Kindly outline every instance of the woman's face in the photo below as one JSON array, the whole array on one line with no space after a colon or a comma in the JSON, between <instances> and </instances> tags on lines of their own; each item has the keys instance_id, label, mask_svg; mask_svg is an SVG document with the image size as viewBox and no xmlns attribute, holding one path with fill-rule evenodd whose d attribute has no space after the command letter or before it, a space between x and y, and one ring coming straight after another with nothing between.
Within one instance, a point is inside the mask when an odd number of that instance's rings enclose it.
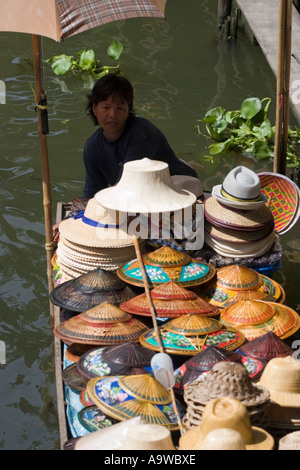
<instances>
[{"instance_id":1,"label":"woman's face","mask_svg":"<svg viewBox=\"0 0 300 470\"><path fill-rule=\"evenodd\" d=\"M99 124L103 129L103 133L107 140L111 141L115 141L122 135L125 125L127 119L129 114L129 104L118 95L110 95L106 101L101 101L96 105L93 106L93 110L94 114L97 119Z\"/></svg>"}]
</instances>

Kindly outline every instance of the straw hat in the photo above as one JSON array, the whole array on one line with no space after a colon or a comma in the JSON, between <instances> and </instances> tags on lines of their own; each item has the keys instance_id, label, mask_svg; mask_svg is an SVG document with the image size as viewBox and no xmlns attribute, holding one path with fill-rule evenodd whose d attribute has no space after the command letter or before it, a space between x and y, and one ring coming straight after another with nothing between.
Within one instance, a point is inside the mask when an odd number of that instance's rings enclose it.
<instances>
[{"instance_id":1,"label":"straw hat","mask_svg":"<svg viewBox=\"0 0 300 470\"><path fill-rule=\"evenodd\" d=\"M300 431L296 431L289 433L284 436L279 440L278 449L279 450L300 450Z\"/></svg>"},{"instance_id":2,"label":"straw hat","mask_svg":"<svg viewBox=\"0 0 300 470\"><path fill-rule=\"evenodd\" d=\"M268 302L263 301L259 300L241 300L228 307L224 308L221 313L221 321L228 323L235 326L250 325L255 325L260 324L266 322L272 318L275 314L275 306Z\"/></svg>"},{"instance_id":3,"label":"straw hat","mask_svg":"<svg viewBox=\"0 0 300 470\"><path fill-rule=\"evenodd\" d=\"M283 358L274 358L269 361L262 375L259 383L264 387L270 391L271 396L271 400L283 407L300 407L300 362L291 356L288 356Z\"/></svg>"},{"instance_id":4,"label":"straw hat","mask_svg":"<svg viewBox=\"0 0 300 470\"><path fill-rule=\"evenodd\" d=\"M267 333L246 343L240 347L240 351L245 354L268 361L276 357L282 357L291 356L294 351L277 336L274 332L271 331Z\"/></svg>"},{"instance_id":5,"label":"straw hat","mask_svg":"<svg viewBox=\"0 0 300 470\"><path fill-rule=\"evenodd\" d=\"M250 210L264 204L267 199L261 192L261 183L257 174L251 170L243 166L238 166L229 172L221 185L214 186L212 194L216 198L222 203L229 206L247 210Z\"/></svg>"},{"instance_id":6,"label":"straw hat","mask_svg":"<svg viewBox=\"0 0 300 470\"><path fill-rule=\"evenodd\" d=\"M59 230L64 238L72 242L86 246L93 247L109 247L114 248L134 245L133 239L127 234L127 220L125 214L121 215L114 210L108 210L101 206L94 197L88 201L86 209L74 217L63 220L60 224Z\"/></svg>"},{"instance_id":7,"label":"straw hat","mask_svg":"<svg viewBox=\"0 0 300 470\"><path fill-rule=\"evenodd\" d=\"M191 192L181 189L173 183L170 174L168 164L163 162L153 160L146 158L128 162L124 164L123 171L120 181L114 186L102 190L95 194L95 198L104 208L130 213L158 213L176 211L192 206L196 201L196 196Z\"/></svg>"},{"instance_id":8,"label":"straw hat","mask_svg":"<svg viewBox=\"0 0 300 470\"><path fill-rule=\"evenodd\" d=\"M240 432L233 429L227 428L218 428L220 429L215 429L209 432L204 439L200 449L202 450L246 450L245 442Z\"/></svg>"},{"instance_id":9,"label":"straw hat","mask_svg":"<svg viewBox=\"0 0 300 470\"><path fill-rule=\"evenodd\" d=\"M221 361L215 364L202 382L197 383L194 387L192 384L187 387L184 393L184 399L186 403L198 403L207 404L211 399L223 396L228 396L236 399L240 401L247 407L255 407L260 404L269 403L270 393L265 387L252 383L246 368L243 364L236 362Z\"/></svg>"},{"instance_id":10,"label":"straw hat","mask_svg":"<svg viewBox=\"0 0 300 470\"><path fill-rule=\"evenodd\" d=\"M195 177L187 175L172 175L171 178L174 184L178 187L183 190L186 190L193 193L197 198L203 196L203 188L201 183L199 179Z\"/></svg>"},{"instance_id":11,"label":"straw hat","mask_svg":"<svg viewBox=\"0 0 300 470\"><path fill-rule=\"evenodd\" d=\"M170 430L163 426L154 424L145 424L130 428L127 434L125 441L120 450L176 450L172 440L171 434Z\"/></svg>"},{"instance_id":12,"label":"straw hat","mask_svg":"<svg viewBox=\"0 0 300 470\"><path fill-rule=\"evenodd\" d=\"M255 426L251 426L250 418L245 405L238 400L228 397L221 397L211 400L205 407L203 412L202 421L200 425L189 430L182 435L179 441L179 450L200 450L203 444L204 440L210 432L216 429L225 428L233 429L241 434L245 443L246 450L274 450L274 440L272 436L263 429Z\"/></svg>"}]
</instances>

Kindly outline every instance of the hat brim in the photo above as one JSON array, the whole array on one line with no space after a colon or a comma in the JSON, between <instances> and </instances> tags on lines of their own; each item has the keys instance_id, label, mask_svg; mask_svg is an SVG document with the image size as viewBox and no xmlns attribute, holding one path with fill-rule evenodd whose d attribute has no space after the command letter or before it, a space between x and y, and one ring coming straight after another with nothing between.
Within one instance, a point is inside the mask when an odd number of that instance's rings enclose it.
<instances>
[{"instance_id":1,"label":"hat brim","mask_svg":"<svg viewBox=\"0 0 300 470\"><path fill-rule=\"evenodd\" d=\"M258 427L252 426L253 438L251 444L245 444L246 450L273 450L275 445L273 437L269 433L263 429ZM187 431L180 437L179 444L179 450L201 450L201 446L204 440L205 436L202 432L201 425L199 427L195 427Z\"/></svg>"},{"instance_id":2,"label":"hat brim","mask_svg":"<svg viewBox=\"0 0 300 470\"><path fill-rule=\"evenodd\" d=\"M261 192L260 200L256 201L248 202L244 202L234 201L224 197L221 193L222 184L213 187L212 192L212 196L213 196L221 203L230 207L243 210L252 210L257 208L263 205L267 202L267 197L262 193Z\"/></svg>"}]
</instances>

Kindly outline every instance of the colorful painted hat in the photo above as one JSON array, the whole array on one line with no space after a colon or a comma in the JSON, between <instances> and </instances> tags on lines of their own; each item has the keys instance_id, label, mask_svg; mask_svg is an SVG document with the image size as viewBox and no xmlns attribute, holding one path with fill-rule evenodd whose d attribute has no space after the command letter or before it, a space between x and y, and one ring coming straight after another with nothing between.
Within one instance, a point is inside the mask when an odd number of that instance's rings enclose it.
<instances>
[{"instance_id":1,"label":"colorful painted hat","mask_svg":"<svg viewBox=\"0 0 300 470\"><path fill-rule=\"evenodd\" d=\"M133 376L129 377L120 376L101 378L96 378L89 381L87 386L89 394L97 406L105 413L121 421L139 416L147 422L164 426L171 430L177 430L179 426L176 414L173 409L169 392L168 392L152 377L148 375ZM178 404L179 415L183 415L182 405Z\"/></svg>"},{"instance_id":2,"label":"colorful painted hat","mask_svg":"<svg viewBox=\"0 0 300 470\"><path fill-rule=\"evenodd\" d=\"M119 345L101 348L96 348L81 356L77 363L77 367L82 375L89 379L109 375L136 375L139 373L147 373L145 367L150 367L151 359L155 353L152 351L143 347L138 343L132 341ZM139 368L140 372L136 372Z\"/></svg>"},{"instance_id":3,"label":"colorful painted hat","mask_svg":"<svg viewBox=\"0 0 300 470\"><path fill-rule=\"evenodd\" d=\"M76 367L76 364L72 364L68 366L62 371L62 378L64 382L72 388L76 390L81 391L85 389L87 385L88 380L80 373Z\"/></svg>"},{"instance_id":4,"label":"colorful painted hat","mask_svg":"<svg viewBox=\"0 0 300 470\"><path fill-rule=\"evenodd\" d=\"M283 357L290 356L295 352L289 346L274 333L270 330L269 332L252 340L245 343L240 347L240 351L244 354L263 359L268 361L276 357Z\"/></svg>"},{"instance_id":5,"label":"colorful painted hat","mask_svg":"<svg viewBox=\"0 0 300 470\"><path fill-rule=\"evenodd\" d=\"M65 282L55 287L50 294L50 299L52 303L68 310L81 313L103 302L109 302L114 304L118 304L136 295L132 288L127 285L113 272L106 271L99 267L98 269L91 271L76 278Z\"/></svg>"},{"instance_id":6,"label":"colorful painted hat","mask_svg":"<svg viewBox=\"0 0 300 470\"><path fill-rule=\"evenodd\" d=\"M238 166L230 171L224 179L223 183L220 185L214 186L212 193L215 198L223 204L227 206L234 207L246 210L250 210L266 203L266 197L262 192L260 179L256 173L244 166Z\"/></svg>"},{"instance_id":7,"label":"colorful painted hat","mask_svg":"<svg viewBox=\"0 0 300 470\"><path fill-rule=\"evenodd\" d=\"M181 189L173 183L170 175L169 168L167 163L153 160L146 158L128 162L124 164L122 176L119 182L114 186L102 190L96 193L95 198L99 204L108 209L111 209L125 213L146 213L146 214L176 211L192 206L196 201L196 196L189 191Z\"/></svg>"},{"instance_id":8,"label":"colorful painted hat","mask_svg":"<svg viewBox=\"0 0 300 470\"><path fill-rule=\"evenodd\" d=\"M202 286L196 287L192 289L201 297L210 303L220 308L224 308L229 306L238 301L247 299L260 300L283 303L285 299L285 293L281 285L272 279L262 274L258 273L254 270L245 266L231 265L216 270L216 276L210 281Z\"/></svg>"},{"instance_id":9,"label":"colorful painted hat","mask_svg":"<svg viewBox=\"0 0 300 470\"><path fill-rule=\"evenodd\" d=\"M229 397L220 397L211 400L205 407L203 413L202 421L200 425L188 430L180 437L179 444L180 451L189 450L201 450L204 441L208 434L214 430L219 429L232 429L241 434L245 444L246 450L273 450L275 445L274 437L262 428L252 425L250 419L246 406L237 399Z\"/></svg>"},{"instance_id":10,"label":"colorful painted hat","mask_svg":"<svg viewBox=\"0 0 300 470\"><path fill-rule=\"evenodd\" d=\"M110 304L104 306L100 304L101 308L97 307L82 313L58 325L53 331L54 334L67 344L74 343L80 343L100 345L112 345L129 341L137 341L140 335L149 329L143 323L133 318L129 318L127 313L117 307ZM111 319L111 321L104 320L106 317Z\"/></svg>"},{"instance_id":11,"label":"colorful painted hat","mask_svg":"<svg viewBox=\"0 0 300 470\"><path fill-rule=\"evenodd\" d=\"M93 433L100 430L105 429L117 423L118 421L107 415L101 411L96 405L92 406L85 407L78 412L78 418L81 425L87 430L91 433Z\"/></svg>"},{"instance_id":12,"label":"colorful painted hat","mask_svg":"<svg viewBox=\"0 0 300 470\"><path fill-rule=\"evenodd\" d=\"M206 323L201 329L201 321L210 319L206 317L199 317L197 322L195 330L197 334L192 335L192 328L183 328L182 326L174 324L169 325L170 321L163 326L159 329L164 349L166 353L177 355L196 355L207 347L211 345L229 350L234 350L244 343L245 337L242 332L234 328L225 326L217 327L218 322L215 319L211 318L214 322L210 324ZM144 346L155 351L159 351L159 344L157 339L155 330L151 329L140 336L139 341ZM171 321L180 320L181 316ZM186 335L185 331L191 334ZM182 329L182 333L177 332ZM215 327L216 331L212 331ZM205 334L205 328L207 331Z\"/></svg>"},{"instance_id":13,"label":"colorful painted hat","mask_svg":"<svg viewBox=\"0 0 300 470\"><path fill-rule=\"evenodd\" d=\"M268 302L266 302L259 300L243 300L223 309L221 313L220 319L225 323L234 326L252 325L256 325L267 322L269 320L274 316L275 312L275 307Z\"/></svg>"},{"instance_id":14,"label":"colorful painted hat","mask_svg":"<svg viewBox=\"0 0 300 470\"><path fill-rule=\"evenodd\" d=\"M285 339L291 336L299 330L300 326L300 318L297 312L290 308L285 305L275 303L271 302L267 302L275 308L275 313L273 317L266 321L259 324L253 325L236 325L235 323L235 328L243 333L247 340L251 341L271 331L275 334L281 339ZM220 319L224 325L227 325L221 317Z\"/></svg>"},{"instance_id":15,"label":"colorful painted hat","mask_svg":"<svg viewBox=\"0 0 300 470\"><path fill-rule=\"evenodd\" d=\"M299 218L300 214L299 209L298 211L300 196L299 189L295 183L285 175L274 173L263 172L258 174L261 182L262 192L265 196L267 200L266 204L272 213L273 215L275 226L275 230L280 234L284 234L293 227Z\"/></svg>"},{"instance_id":16,"label":"colorful painted hat","mask_svg":"<svg viewBox=\"0 0 300 470\"><path fill-rule=\"evenodd\" d=\"M172 318L180 316L184 314L188 314L192 313L210 317L219 316L220 313L218 308L210 304L196 295L196 294L190 291L190 294L196 298L190 299L174 299L170 298L166 299L160 299L156 298L156 289L160 289L161 285L151 291L151 295L153 304L157 317L168 318ZM122 303L120 306L123 310L132 314L146 316L151 316L151 311L148 299L145 293L137 296Z\"/></svg>"},{"instance_id":17,"label":"colorful painted hat","mask_svg":"<svg viewBox=\"0 0 300 470\"><path fill-rule=\"evenodd\" d=\"M183 287L187 287L201 284L209 281L215 274L215 268L211 265L192 258L186 253L179 252L171 247L164 246L143 256L143 262L150 287L154 287L172 280ZM141 271L138 260L134 259L118 268L117 273L120 279L130 284L139 286L143 286L143 280Z\"/></svg>"}]
</instances>

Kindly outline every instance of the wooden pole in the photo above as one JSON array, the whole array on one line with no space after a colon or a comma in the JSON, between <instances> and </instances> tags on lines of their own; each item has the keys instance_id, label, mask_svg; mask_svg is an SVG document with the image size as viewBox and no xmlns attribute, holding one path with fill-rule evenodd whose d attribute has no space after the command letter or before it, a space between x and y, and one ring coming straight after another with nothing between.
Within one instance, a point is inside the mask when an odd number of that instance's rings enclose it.
<instances>
[{"instance_id":1,"label":"wooden pole","mask_svg":"<svg viewBox=\"0 0 300 470\"><path fill-rule=\"evenodd\" d=\"M288 135L289 119L289 97L290 75L291 49L292 10L292 0L280 0L279 14L278 39L277 79L276 110L275 138L274 145L274 154L273 171L284 175L286 171L286 162Z\"/></svg>"},{"instance_id":2,"label":"wooden pole","mask_svg":"<svg viewBox=\"0 0 300 470\"><path fill-rule=\"evenodd\" d=\"M51 261L54 251L53 233L52 214L52 206L51 195L50 178L48 156L47 136L44 130L43 115L45 115L46 108L45 104L41 105L40 102L46 102L46 95L43 87L42 60L41 36L33 35L32 37L35 77L35 96L36 108L38 115L38 127L40 146L40 150L42 177L42 183L43 201L45 224L45 246L47 258L47 274L49 294L52 290L54 285L53 280L53 273ZM51 323L54 323L54 308L49 299Z\"/></svg>"},{"instance_id":3,"label":"wooden pole","mask_svg":"<svg viewBox=\"0 0 300 470\"><path fill-rule=\"evenodd\" d=\"M158 343L160 352L164 354L164 349L163 344L161 340L160 333L157 323L155 309L151 295L146 273L144 265L140 251L138 241L135 235L131 235L134 241L135 249L138 261L141 271L145 290L151 313L154 329L156 334L156 338ZM177 420L181 435L184 433L183 428L176 403L174 391L171 386L169 390L170 393L174 411L176 415Z\"/></svg>"}]
</instances>

